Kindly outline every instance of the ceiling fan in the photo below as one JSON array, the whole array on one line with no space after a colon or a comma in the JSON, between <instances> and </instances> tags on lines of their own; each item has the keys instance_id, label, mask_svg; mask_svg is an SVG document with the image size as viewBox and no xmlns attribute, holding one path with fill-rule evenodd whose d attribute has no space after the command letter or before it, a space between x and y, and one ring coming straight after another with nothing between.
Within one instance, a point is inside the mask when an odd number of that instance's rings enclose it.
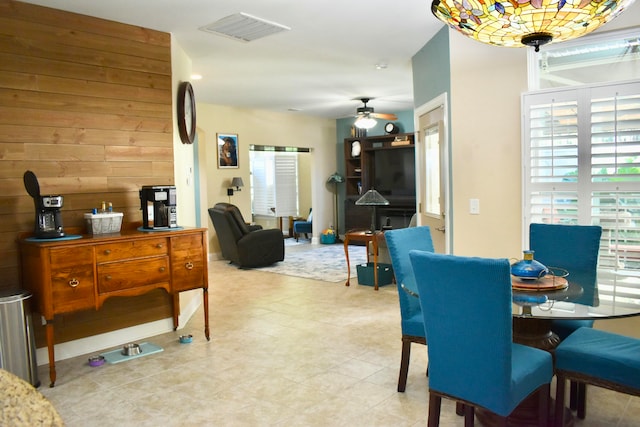
<instances>
[{"instance_id":1,"label":"ceiling fan","mask_svg":"<svg viewBox=\"0 0 640 427\"><path fill-rule=\"evenodd\" d=\"M369 129L375 126L377 122L376 122L375 118L378 118L386 120L397 120L397 116L395 114L375 113L373 108L366 105L372 99L368 98L361 98L360 100L363 104L363 106L357 108L356 120L354 124L357 127L363 129Z\"/></svg>"}]
</instances>

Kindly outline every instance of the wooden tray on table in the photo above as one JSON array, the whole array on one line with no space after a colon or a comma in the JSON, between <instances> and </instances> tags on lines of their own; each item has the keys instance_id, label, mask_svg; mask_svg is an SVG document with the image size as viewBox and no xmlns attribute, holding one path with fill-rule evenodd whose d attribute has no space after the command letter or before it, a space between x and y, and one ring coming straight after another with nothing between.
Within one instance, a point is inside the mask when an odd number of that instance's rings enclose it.
<instances>
[{"instance_id":1,"label":"wooden tray on table","mask_svg":"<svg viewBox=\"0 0 640 427\"><path fill-rule=\"evenodd\" d=\"M552 275L548 275L539 279L523 279L518 277L512 276L512 290L525 291L531 292L534 291L552 291L566 289L568 286L568 282L566 278Z\"/></svg>"}]
</instances>

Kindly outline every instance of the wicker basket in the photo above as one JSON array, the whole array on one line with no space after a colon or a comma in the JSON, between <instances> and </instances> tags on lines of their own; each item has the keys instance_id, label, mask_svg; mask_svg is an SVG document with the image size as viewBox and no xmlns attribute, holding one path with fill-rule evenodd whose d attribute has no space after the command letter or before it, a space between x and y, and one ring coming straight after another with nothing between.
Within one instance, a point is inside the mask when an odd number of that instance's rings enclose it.
<instances>
[{"instance_id":1,"label":"wicker basket","mask_svg":"<svg viewBox=\"0 0 640 427\"><path fill-rule=\"evenodd\" d=\"M105 213L99 213L95 214L89 213L85 213L84 215L87 231L90 234L100 234L119 233L121 228L123 217L123 213L119 212L109 212Z\"/></svg>"}]
</instances>

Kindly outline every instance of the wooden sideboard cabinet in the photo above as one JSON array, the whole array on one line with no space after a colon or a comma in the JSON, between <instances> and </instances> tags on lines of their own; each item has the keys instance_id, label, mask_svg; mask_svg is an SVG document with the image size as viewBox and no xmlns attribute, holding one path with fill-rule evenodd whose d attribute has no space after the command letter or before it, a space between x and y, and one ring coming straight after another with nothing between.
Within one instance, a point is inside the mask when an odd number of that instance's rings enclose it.
<instances>
[{"instance_id":1,"label":"wooden sideboard cabinet","mask_svg":"<svg viewBox=\"0 0 640 427\"><path fill-rule=\"evenodd\" d=\"M48 350L51 387L56 383L54 344L54 315L92 309L98 310L107 298L114 296L134 296L143 294L154 289L163 289L172 296L174 329L177 329L180 311L179 292L202 288L205 323L205 337L209 340L207 244L206 229L202 228L147 232L135 230L126 230L118 234L87 236L71 240L40 240L22 236L19 240L23 287L33 293L34 307L46 320L46 338Z\"/></svg>"}]
</instances>

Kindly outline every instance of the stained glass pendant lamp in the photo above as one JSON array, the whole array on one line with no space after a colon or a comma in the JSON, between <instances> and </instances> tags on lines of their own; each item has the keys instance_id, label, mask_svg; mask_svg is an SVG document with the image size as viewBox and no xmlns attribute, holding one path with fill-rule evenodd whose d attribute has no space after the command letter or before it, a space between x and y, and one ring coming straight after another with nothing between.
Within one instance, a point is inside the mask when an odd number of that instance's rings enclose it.
<instances>
[{"instance_id":1,"label":"stained glass pendant lamp","mask_svg":"<svg viewBox=\"0 0 640 427\"><path fill-rule=\"evenodd\" d=\"M570 40L591 32L615 17L635 0L501 0L433 0L431 10L437 18L464 35L481 42L498 46L511 47L532 46L538 52L540 46L552 41L556 42Z\"/></svg>"}]
</instances>

